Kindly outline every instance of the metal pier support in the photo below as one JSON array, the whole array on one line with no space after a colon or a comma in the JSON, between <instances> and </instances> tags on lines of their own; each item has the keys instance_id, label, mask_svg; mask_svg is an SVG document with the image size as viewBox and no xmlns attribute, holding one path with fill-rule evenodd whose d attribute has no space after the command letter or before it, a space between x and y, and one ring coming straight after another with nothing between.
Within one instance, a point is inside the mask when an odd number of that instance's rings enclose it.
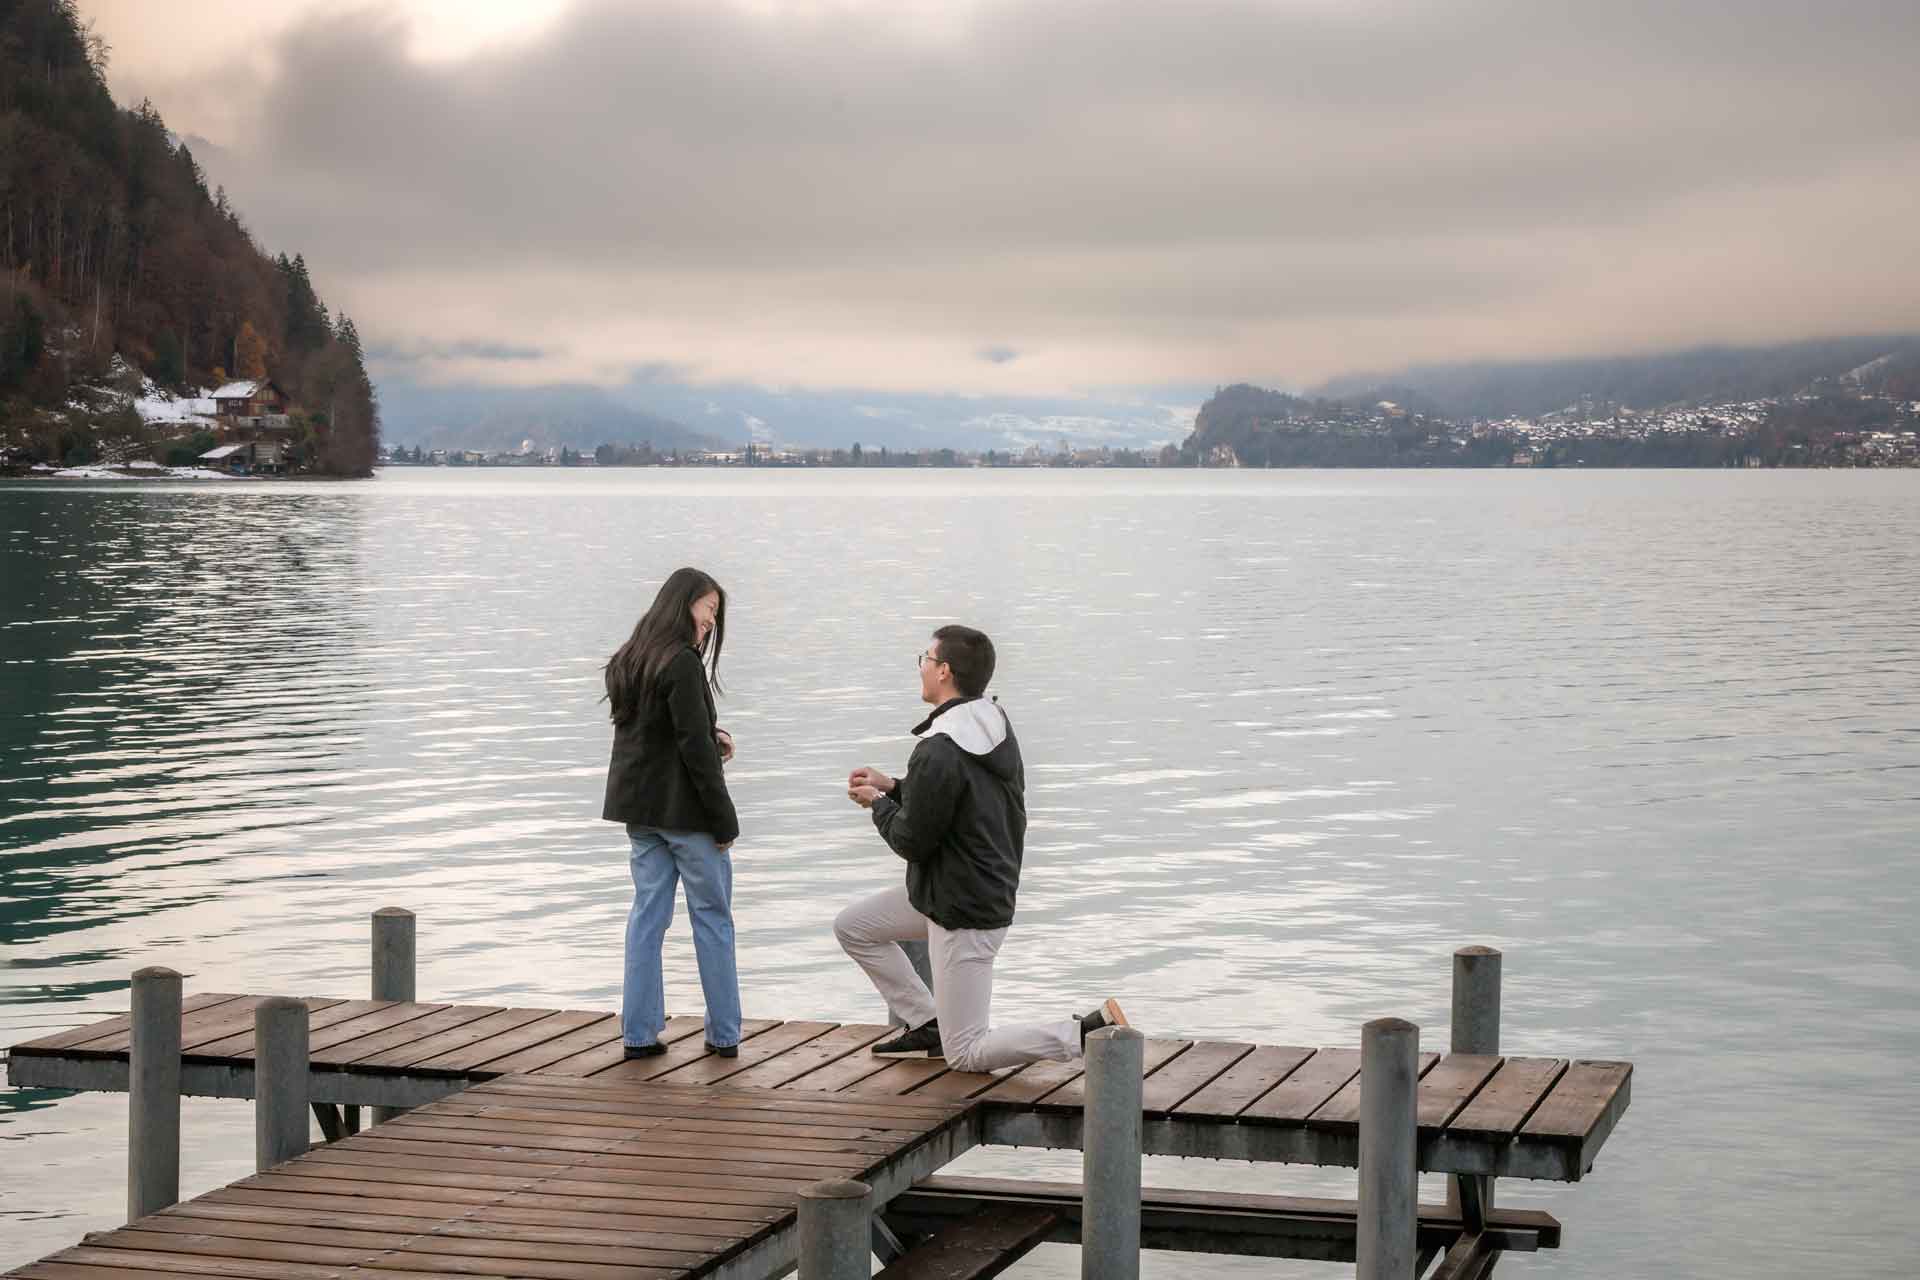
<instances>
[{"instance_id":1,"label":"metal pier support","mask_svg":"<svg viewBox=\"0 0 1920 1280\"><path fill-rule=\"evenodd\" d=\"M180 1099L182 1019L182 976L172 969L156 966L138 969L132 976L129 1081L129 1127L127 1201L129 1222L177 1203L179 1196L181 1113Z\"/></svg>"},{"instance_id":2,"label":"metal pier support","mask_svg":"<svg viewBox=\"0 0 1920 1280\"><path fill-rule=\"evenodd\" d=\"M1457 1054L1499 1055L1501 1038L1502 952L1491 947L1475 945L1456 949L1453 959L1450 1051ZM1447 1204L1450 1209L1464 1213L1469 1230L1477 1230L1494 1204L1494 1178L1474 1175L1464 1175L1447 1178Z\"/></svg>"},{"instance_id":3,"label":"metal pier support","mask_svg":"<svg viewBox=\"0 0 1920 1280\"><path fill-rule=\"evenodd\" d=\"M857 1181L839 1179L816 1182L800 1191L798 1207L798 1280L866 1280L872 1274L869 1223L874 1209L872 1187Z\"/></svg>"},{"instance_id":4,"label":"metal pier support","mask_svg":"<svg viewBox=\"0 0 1920 1280\"><path fill-rule=\"evenodd\" d=\"M309 1010L302 1000L274 996L263 1001L255 1010L255 1135L256 1171L263 1172L309 1150Z\"/></svg>"},{"instance_id":5,"label":"metal pier support","mask_svg":"<svg viewBox=\"0 0 1920 1280\"><path fill-rule=\"evenodd\" d=\"M1359 1142L1359 1187L1356 1255L1358 1280L1413 1280L1415 1274L1418 1204L1416 1094L1418 1081L1419 1027L1402 1019L1388 1018L1369 1022L1363 1026Z\"/></svg>"},{"instance_id":6,"label":"metal pier support","mask_svg":"<svg viewBox=\"0 0 1920 1280\"><path fill-rule=\"evenodd\" d=\"M1083 1280L1139 1280L1141 1236L1142 1089L1145 1036L1130 1026L1099 1029L1086 1038L1086 1093L1083 1126L1083 1194L1081 1258Z\"/></svg>"},{"instance_id":7,"label":"metal pier support","mask_svg":"<svg viewBox=\"0 0 1920 1280\"><path fill-rule=\"evenodd\" d=\"M374 912L372 918L371 961L371 996L374 1000L416 1001L416 917L411 911L395 907L384 907ZM406 1108L375 1106L371 1120L377 1124L401 1114Z\"/></svg>"}]
</instances>

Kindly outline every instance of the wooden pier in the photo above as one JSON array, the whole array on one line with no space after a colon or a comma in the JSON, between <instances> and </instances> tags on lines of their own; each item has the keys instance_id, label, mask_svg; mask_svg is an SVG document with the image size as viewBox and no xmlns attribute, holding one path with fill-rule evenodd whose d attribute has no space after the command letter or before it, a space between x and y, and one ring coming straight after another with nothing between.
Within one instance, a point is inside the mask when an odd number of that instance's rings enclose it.
<instances>
[{"instance_id":1,"label":"wooden pier","mask_svg":"<svg viewBox=\"0 0 1920 1280\"><path fill-rule=\"evenodd\" d=\"M1363 1104L1361 1050L1132 1036L1126 1089L1116 1094L1107 1043L1091 1080L1083 1063L1042 1063L995 1075L949 1071L941 1060L887 1061L868 1051L892 1029L874 1024L749 1020L736 1058L707 1052L699 1018L671 1019L663 1055L626 1061L615 1016L602 1012L313 997L300 1002L212 991L174 1001L159 1043L173 1094L255 1099L292 1088L330 1140L308 1151L303 1111L256 1176L183 1204L132 1198L131 1224L13 1273L36 1280L157 1280L156 1272L262 1280L448 1274L588 1280L664 1276L774 1277L794 1265L807 1212L835 1213L872 1231L888 1277L993 1275L1043 1240L1081 1242L1121 1186L1122 1231L1146 1247L1362 1262L1362 1274L1421 1275L1437 1255L1448 1280L1487 1274L1501 1254L1560 1247L1560 1226L1549 1214L1493 1207L1491 1178L1582 1180L1629 1102L1629 1064L1463 1052L1414 1054L1419 1029L1387 1020L1368 1029L1405 1040L1403 1093ZM1358 1167L1364 1127L1379 1140L1390 1100L1407 1128L1389 1160L1452 1175L1450 1205L1413 1205L1413 1169L1354 1201L1138 1189L1139 1153ZM9 1071L15 1085L121 1091L144 1073L132 1014L14 1046ZM1085 1185L943 1177L940 1168L980 1144L1089 1150ZM1134 1182L1100 1182L1089 1136L1110 1145L1116 1095L1138 1120L1118 1157L1135 1165ZM285 1051L255 1037L271 1011L306 1021L298 1081L273 1083ZM856 1188L865 1198L848 1210L808 1201L816 1188ZM131 1133L165 1133L137 1091ZM362 1132L361 1108L387 1118Z\"/></svg>"},{"instance_id":2,"label":"wooden pier","mask_svg":"<svg viewBox=\"0 0 1920 1280\"><path fill-rule=\"evenodd\" d=\"M825 1178L858 1178L888 1200L975 1144L978 1131L966 1104L847 1094L795 1096L744 1088L508 1076L463 1091L209 1194L168 1208L11 1274L31 1280L153 1280L152 1274L325 1280L353 1270L397 1280L403 1273L589 1280L762 1277L777 1273L792 1258L798 1192Z\"/></svg>"},{"instance_id":3,"label":"wooden pier","mask_svg":"<svg viewBox=\"0 0 1920 1280\"><path fill-rule=\"evenodd\" d=\"M502 1076L750 1087L795 1094L848 1093L979 1103L989 1145L1078 1149L1084 1089L1081 1063L1041 1063L1005 1074L949 1071L940 1060L889 1061L866 1052L892 1029L878 1024L747 1020L736 1059L707 1054L698 1017L673 1018L662 1037L670 1050L657 1058L623 1061L617 1017L603 1012L307 997L310 1020L310 1101L324 1106L416 1107ZM1319 1048L1157 1038L1146 1043L1143 1100L1145 1153L1350 1167L1358 1164L1360 1052L1354 1047ZM1631 1069L1627 1063L1431 1052L1422 1055L1418 1098L1421 1170L1578 1182L1628 1103ZM253 1018L262 996L204 992L183 1001L181 1092L191 1096L254 1098ZM10 1072L16 1084L86 1090L127 1090L131 1020L122 1016L13 1047Z\"/></svg>"}]
</instances>

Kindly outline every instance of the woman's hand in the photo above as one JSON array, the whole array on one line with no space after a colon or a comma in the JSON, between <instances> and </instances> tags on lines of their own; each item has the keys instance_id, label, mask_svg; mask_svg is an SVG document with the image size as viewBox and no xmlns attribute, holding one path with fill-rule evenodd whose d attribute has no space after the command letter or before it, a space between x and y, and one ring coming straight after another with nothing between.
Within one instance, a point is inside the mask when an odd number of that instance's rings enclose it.
<instances>
[{"instance_id":1,"label":"woman's hand","mask_svg":"<svg viewBox=\"0 0 1920 1280\"><path fill-rule=\"evenodd\" d=\"M848 795L851 800L862 808L871 808L872 804L884 793L872 785L856 785L849 787Z\"/></svg>"},{"instance_id":2,"label":"woman's hand","mask_svg":"<svg viewBox=\"0 0 1920 1280\"><path fill-rule=\"evenodd\" d=\"M728 731L716 727L714 731L715 740L723 764L728 762L734 757L735 749L733 739Z\"/></svg>"},{"instance_id":3,"label":"woman's hand","mask_svg":"<svg viewBox=\"0 0 1920 1280\"><path fill-rule=\"evenodd\" d=\"M851 771L848 782L849 788L862 787L871 787L882 793L889 792L894 785L894 780L883 772L870 766L864 766Z\"/></svg>"}]
</instances>

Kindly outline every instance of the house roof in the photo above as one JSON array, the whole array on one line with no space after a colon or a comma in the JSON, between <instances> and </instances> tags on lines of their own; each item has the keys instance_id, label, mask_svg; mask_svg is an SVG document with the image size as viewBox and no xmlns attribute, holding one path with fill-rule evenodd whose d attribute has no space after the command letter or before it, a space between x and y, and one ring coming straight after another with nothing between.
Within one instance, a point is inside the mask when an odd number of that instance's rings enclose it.
<instances>
[{"instance_id":1,"label":"house roof","mask_svg":"<svg viewBox=\"0 0 1920 1280\"><path fill-rule=\"evenodd\" d=\"M226 383L211 394L214 400L226 399L248 399L256 395L262 384L256 380L241 380Z\"/></svg>"},{"instance_id":2,"label":"house roof","mask_svg":"<svg viewBox=\"0 0 1920 1280\"><path fill-rule=\"evenodd\" d=\"M247 446L243 444L230 444L219 446L200 455L202 460L221 460L245 449Z\"/></svg>"}]
</instances>

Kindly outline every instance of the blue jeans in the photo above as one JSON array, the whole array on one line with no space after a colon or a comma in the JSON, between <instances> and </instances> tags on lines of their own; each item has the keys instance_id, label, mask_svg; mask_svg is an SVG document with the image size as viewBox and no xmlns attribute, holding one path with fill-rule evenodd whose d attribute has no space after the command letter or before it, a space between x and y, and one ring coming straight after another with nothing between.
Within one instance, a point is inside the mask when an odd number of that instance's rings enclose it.
<instances>
[{"instance_id":1,"label":"blue jeans","mask_svg":"<svg viewBox=\"0 0 1920 1280\"><path fill-rule=\"evenodd\" d=\"M677 884L684 881L706 1011L706 1041L721 1048L739 1043L742 1017L735 957L735 932L731 914L732 868L730 853L721 851L709 834L629 826L630 868L636 892L626 929L622 1030L624 1043L638 1047L656 1042L666 1022L661 945L672 918Z\"/></svg>"}]
</instances>

